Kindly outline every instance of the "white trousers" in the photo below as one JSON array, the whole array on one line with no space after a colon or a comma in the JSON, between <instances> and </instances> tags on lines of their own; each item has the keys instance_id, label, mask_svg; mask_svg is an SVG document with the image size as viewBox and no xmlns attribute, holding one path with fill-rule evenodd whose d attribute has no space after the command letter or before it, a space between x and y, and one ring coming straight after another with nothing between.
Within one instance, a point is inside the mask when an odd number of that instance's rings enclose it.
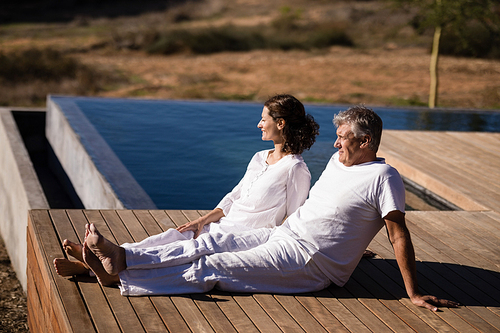
<instances>
[{"instance_id":1,"label":"white trousers","mask_svg":"<svg viewBox=\"0 0 500 333\"><path fill-rule=\"evenodd\" d=\"M120 287L122 295L130 296L147 295L164 295L205 292L215 288L226 291L243 292L294 293L317 291L327 287L330 283L329 279L324 275L297 241L278 229L261 228L236 234L206 233L194 239L173 242L169 244L144 248L125 248L127 264L127 269L119 273L121 283Z\"/></svg>"}]
</instances>

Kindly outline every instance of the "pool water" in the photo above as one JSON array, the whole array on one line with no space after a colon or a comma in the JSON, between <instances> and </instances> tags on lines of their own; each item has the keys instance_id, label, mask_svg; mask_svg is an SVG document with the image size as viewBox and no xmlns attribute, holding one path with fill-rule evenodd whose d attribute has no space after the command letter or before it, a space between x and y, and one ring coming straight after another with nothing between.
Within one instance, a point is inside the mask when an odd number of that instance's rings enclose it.
<instances>
[{"instance_id":1,"label":"pool water","mask_svg":"<svg viewBox=\"0 0 500 333\"><path fill-rule=\"evenodd\" d=\"M230 191L242 177L248 163L255 152L273 147L272 142L262 142L261 131L257 128L263 105L256 103L119 99L72 97L57 97L56 99L70 98L80 109L151 198L159 209L212 209L226 193ZM500 112L439 111L374 108L384 121L384 129L476 131L500 132ZM303 155L312 175L312 185L317 180L329 158L337 150L332 146L336 138L332 118L338 111L346 109L346 106L326 105L306 105L306 111L311 114L320 125L320 133L314 146Z\"/></svg>"}]
</instances>

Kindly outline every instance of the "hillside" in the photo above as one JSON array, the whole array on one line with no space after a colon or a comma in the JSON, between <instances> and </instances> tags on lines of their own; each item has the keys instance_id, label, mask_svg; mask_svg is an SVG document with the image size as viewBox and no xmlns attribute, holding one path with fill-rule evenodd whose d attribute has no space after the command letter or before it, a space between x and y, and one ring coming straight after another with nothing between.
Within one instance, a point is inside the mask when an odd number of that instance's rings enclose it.
<instances>
[{"instance_id":1,"label":"hillside","mask_svg":"<svg viewBox=\"0 0 500 333\"><path fill-rule=\"evenodd\" d=\"M248 100L261 101L273 93L288 92L307 102L346 103L364 103L370 105L425 105L428 98L429 77L428 73L431 30L420 35L409 25L414 13L394 9L385 1L337 1L315 0L266 1L262 0L206 0L202 1L171 1L167 8L134 16L129 14L100 16L97 11L81 10L82 14L76 14L66 22L50 23L18 23L0 26L0 43L2 52L6 54L32 48L42 49L51 48L92 68L95 72L56 82L40 82L36 79L14 85L3 82L0 94L0 105L42 105L46 94L68 94L151 98ZM269 27L279 21L287 23L287 19L297 26L290 34L299 33L302 27L314 24L327 24L346 33L354 46L334 46L309 50L277 50L271 49L205 54L196 54L188 51L169 55L153 54L145 52L144 41L163 31L175 29L209 29L213 27ZM442 56L439 63L440 85L439 105L445 107L476 108L500 108L500 61Z\"/></svg>"}]
</instances>

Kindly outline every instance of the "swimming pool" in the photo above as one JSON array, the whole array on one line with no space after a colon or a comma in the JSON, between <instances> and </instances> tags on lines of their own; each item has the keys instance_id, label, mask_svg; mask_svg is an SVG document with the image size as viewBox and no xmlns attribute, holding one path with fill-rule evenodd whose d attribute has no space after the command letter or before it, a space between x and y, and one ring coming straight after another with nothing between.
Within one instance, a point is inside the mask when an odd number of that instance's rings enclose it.
<instances>
[{"instance_id":1,"label":"swimming pool","mask_svg":"<svg viewBox=\"0 0 500 333\"><path fill-rule=\"evenodd\" d=\"M160 209L212 209L226 193L234 187L245 172L246 165L256 151L272 148L272 142L261 142L261 131L257 127L263 106L259 103L122 99L51 96L51 100L63 110L68 103L74 104L95 128L130 173ZM473 111L429 111L425 109L408 109L374 108L384 121L384 129L475 131L500 132L500 113ZM312 184L316 181L334 150L335 130L332 121L334 114L347 107L335 105L306 105L306 111L311 114L320 125L320 134L311 150L303 154L312 174Z\"/></svg>"}]
</instances>

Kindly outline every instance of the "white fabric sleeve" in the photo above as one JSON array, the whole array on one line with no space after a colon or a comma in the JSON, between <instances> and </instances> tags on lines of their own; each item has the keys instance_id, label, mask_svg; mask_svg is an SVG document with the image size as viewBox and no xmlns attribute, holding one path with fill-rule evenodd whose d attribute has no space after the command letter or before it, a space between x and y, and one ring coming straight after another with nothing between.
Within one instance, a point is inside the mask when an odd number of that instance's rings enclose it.
<instances>
[{"instance_id":1,"label":"white fabric sleeve","mask_svg":"<svg viewBox=\"0 0 500 333\"><path fill-rule=\"evenodd\" d=\"M296 164L291 168L289 172L286 190L287 209L286 213L288 217L304 203L308 196L310 187L311 175L308 168L306 164L302 162Z\"/></svg>"},{"instance_id":2,"label":"white fabric sleeve","mask_svg":"<svg viewBox=\"0 0 500 333\"><path fill-rule=\"evenodd\" d=\"M236 201L241 195L241 189L244 177L243 177L238 184L234 187L232 191L226 194L216 207L222 209L223 212L225 216L227 216L235 200Z\"/></svg>"},{"instance_id":3,"label":"white fabric sleeve","mask_svg":"<svg viewBox=\"0 0 500 333\"><path fill-rule=\"evenodd\" d=\"M258 153L256 153L252 158L249 163L246 170L244 175L238 184L234 187L232 191L225 195L223 198L216 207L222 209L223 212L225 216L228 216L228 214L233 204L236 200L240 198L241 194L241 189L244 182L244 180L247 175L249 168L257 157Z\"/></svg>"},{"instance_id":4,"label":"white fabric sleeve","mask_svg":"<svg viewBox=\"0 0 500 333\"><path fill-rule=\"evenodd\" d=\"M405 214L405 190L403 182L398 172L394 168L392 173L381 185L381 190L379 198L379 212L382 218L386 216L392 211L398 210Z\"/></svg>"}]
</instances>

